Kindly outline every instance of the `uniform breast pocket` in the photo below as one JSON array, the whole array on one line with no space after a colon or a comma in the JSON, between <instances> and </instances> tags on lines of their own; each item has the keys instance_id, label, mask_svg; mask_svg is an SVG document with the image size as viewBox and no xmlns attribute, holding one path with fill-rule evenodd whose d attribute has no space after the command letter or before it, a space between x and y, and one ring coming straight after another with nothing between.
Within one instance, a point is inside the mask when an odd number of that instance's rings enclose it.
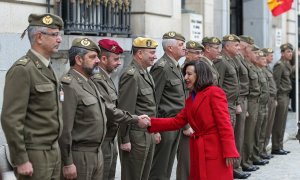
<instances>
[{"instance_id":1,"label":"uniform breast pocket","mask_svg":"<svg viewBox=\"0 0 300 180\"><path fill-rule=\"evenodd\" d=\"M35 84L35 92L33 92L33 96L31 97L31 101L37 102L39 104L45 104L48 105L43 107L43 108L47 108L45 107L52 108L56 105L57 96L55 86L54 84L49 82L49 83L47 82L43 83Z\"/></svg>"},{"instance_id":2,"label":"uniform breast pocket","mask_svg":"<svg viewBox=\"0 0 300 180\"><path fill-rule=\"evenodd\" d=\"M284 71L283 74L285 76L290 76L290 72L288 71Z\"/></svg>"},{"instance_id":3,"label":"uniform breast pocket","mask_svg":"<svg viewBox=\"0 0 300 180\"><path fill-rule=\"evenodd\" d=\"M97 103L98 100L94 97L86 97L82 99L82 101L85 106L89 106Z\"/></svg>"},{"instance_id":4,"label":"uniform breast pocket","mask_svg":"<svg viewBox=\"0 0 300 180\"><path fill-rule=\"evenodd\" d=\"M142 89L141 90L141 94L144 96L152 94L153 92L152 88L144 88Z\"/></svg>"},{"instance_id":5,"label":"uniform breast pocket","mask_svg":"<svg viewBox=\"0 0 300 180\"><path fill-rule=\"evenodd\" d=\"M98 100L97 98L90 96L92 97L86 97L82 99L82 106L78 107L78 117L82 117L79 119L82 119L84 122L89 121L94 121L98 119L99 118L101 114L98 113L100 108L97 104ZM99 117L97 117L98 115Z\"/></svg>"},{"instance_id":6,"label":"uniform breast pocket","mask_svg":"<svg viewBox=\"0 0 300 180\"><path fill-rule=\"evenodd\" d=\"M256 73L252 72L249 74L249 78L252 80L254 80L258 78L258 75Z\"/></svg>"},{"instance_id":7,"label":"uniform breast pocket","mask_svg":"<svg viewBox=\"0 0 300 180\"><path fill-rule=\"evenodd\" d=\"M116 101L118 97L117 97L116 93L113 92L109 94L109 96L110 100L114 102L115 101Z\"/></svg>"},{"instance_id":8,"label":"uniform breast pocket","mask_svg":"<svg viewBox=\"0 0 300 180\"><path fill-rule=\"evenodd\" d=\"M35 87L36 91L40 93L45 93L54 91L55 87L54 89L54 84L50 83L46 83L44 84L36 84Z\"/></svg>"}]
</instances>

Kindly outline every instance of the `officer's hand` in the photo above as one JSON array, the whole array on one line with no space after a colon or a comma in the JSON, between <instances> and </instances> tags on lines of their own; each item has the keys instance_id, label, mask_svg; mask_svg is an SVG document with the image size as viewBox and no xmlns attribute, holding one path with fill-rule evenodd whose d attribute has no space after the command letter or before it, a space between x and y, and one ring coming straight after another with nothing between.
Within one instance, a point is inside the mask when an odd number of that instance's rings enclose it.
<instances>
[{"instance_id":1,"label":"officer's hand","mask_svg":"<svg viewBox=\"0 0 300 180\"><path fill-rule=\"evenodd\" d=\"M194 132L194 131L190 126L190 128L183 131L183 134L187 136L191 136Z\"/></svg>"},{"instance_id":2,"label":"officer's hand","mask_svg":"<svg viewBox=\"0 0 300 180\"><path fill-rule=\"evenodd\" d=\"M154 136L155 144L159 144L161 140L161 136L160 133L154 133Z\"/></svg>"},{"instance_id":3,"label":"officer's hand","mask_svg":"<svg viewBox=\"0 0 300 180\"><path fill-rule=\"evenodd\" d=\"M236 160L236 158L226 158L226 166L228 167L233 165Z\"/></svg>"},{"instance_id":4,"label":"officer's hand","mask_svg":"<svg viewBox=\"0 0 300 180\"><path fill-rule=\"evenodd\" d=\"M73 164L66 166L63 167L63 175L65 178L66 179L76 179L77 177L77 173L76 166Z\"/></svg>"},{"instance_id":5,"label":"officer's hand","mask_svg":"<svg viewBox=\"0 0 300 180\"><path fill-rule=\"evenodd\" d=\"M34 175L33 174L33 170L32 163L28 161L27 162L18 166L17 167L17 173L21 175L30 176Z\"/></svg>"},{"instance_id":6,"label":"officer's hand","mask_svg":"<svg viewBox=\"0 0 300 180\"><path fill-rule=\"evenodd\" d=\"M236 108L236 114L241 114L242 113L242 109L240 105L237 105Z\"/></svg>"},{"instance_id":7,"label":"officer's hand","mask_svg":"<svg viewBox=\"0 0 300 180\"><path fill-rule=\"evenodd\" d=\"M121 150L129 152L131 151L131 143L129 142L130 143L121 144L120 147Z\"/></svg>"},{"instance_id":8,"label":"officer's hand","mask_svg":"<svg viewBox=\"0 0 300 180\"><path fill-rule=\"evenodd\" d=\"M248 110L246 113L246 117L250 116L249 115Z\"/></svg>"},{"instance_id":9,"label":"officer's hand","mask_svg":"<svg viewBox=\"0 0 300 180\"><path fill-rule=\"evenodd\" d=\"M275 108L278 104L277 100L276 99L274 103L275 104Z\"/></svg>"},{"instance_id":10,"label":"officer's hand","mask_svg":"<svg viewBox=\"0 0 300 180\"><path fill-rule=\"evenodd\" d=\"M138 116L139 120L138 121L138 126L141 128L148 128L146 127L151 126L151 122L149 116L147 115L142 115Z\"/></svg>"}]
</instances>

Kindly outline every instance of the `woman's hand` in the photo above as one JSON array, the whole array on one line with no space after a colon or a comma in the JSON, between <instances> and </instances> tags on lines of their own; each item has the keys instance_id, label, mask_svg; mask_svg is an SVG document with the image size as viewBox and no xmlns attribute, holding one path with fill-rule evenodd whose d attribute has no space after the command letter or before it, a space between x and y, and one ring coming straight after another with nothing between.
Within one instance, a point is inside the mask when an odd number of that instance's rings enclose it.
<instances>
[{"instance_id":1,"label":"woman's hand","mask_svg":"<svg viewBox=\"0 0 300 180\"><path fill-rule=\"evenodd\" d=\"M226 166L228 167L233 165L237 158L226 158Z\"/></svg>"}]
</instances>

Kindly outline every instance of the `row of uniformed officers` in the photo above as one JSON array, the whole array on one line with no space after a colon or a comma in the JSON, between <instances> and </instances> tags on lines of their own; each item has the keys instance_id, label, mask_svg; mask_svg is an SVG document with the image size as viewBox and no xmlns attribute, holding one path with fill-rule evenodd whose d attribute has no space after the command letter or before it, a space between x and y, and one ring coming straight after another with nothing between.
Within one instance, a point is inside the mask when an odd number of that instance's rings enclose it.
<instances>
[{"instance_id":1,"label":"row of uniformed officers","mask_svg":"<svg viewBox=\"0 0 300 180\"><path fill-rule=\"evenodd\" d=\"M268 48L260 49L254 45L253 39L248 36L225 35L222 40L215 37L204 37L201 43L189 40L185 45L185 37L172 31L163 34L162 43L164 54L155 64L157 42L150 38L135 38L132 47L132 62L120 76L118 92L110 76L121 63L120 57L123 50L115 40L103 39L97 44L87 38L75 38L69 51L70 70L59 82L51 67L50 56L57 51L62 40L59 31L63 26L62 19L52 14L31 14L28 19L29 25L27 29L31 47L27 54L14 63L6 75L1 123L9 146L11 161L18 179L114 179L117 159L117 146L119 146L121 165L121 178L130 180L159 179L170 179L176 153L178 162L176 178L181 180L189 179L189 138L193 133L193 129L187 124L182 130L150 134L145 128L152 124L147 117L175 117L183 107L188 94L178 61L185 56L185 62L199 60L206 62L214 75L214 84L221 87L226 93L231 120L235 135L236 145L241 157L235 164L234 177L244 179L251 175L245 171L254 171L258 169L256 165L264 165L271 156L265 151L272 133L272 154L288 154L283 148L283 137L287 115L288 95L291 88L290 81L291 68L289 63L293 48L289 43L281 46L281 58L274 67L274 74L267 65L272 62L273 49ZM150 72L146 69L151 67Z\"/></svg>"}]
</instances>

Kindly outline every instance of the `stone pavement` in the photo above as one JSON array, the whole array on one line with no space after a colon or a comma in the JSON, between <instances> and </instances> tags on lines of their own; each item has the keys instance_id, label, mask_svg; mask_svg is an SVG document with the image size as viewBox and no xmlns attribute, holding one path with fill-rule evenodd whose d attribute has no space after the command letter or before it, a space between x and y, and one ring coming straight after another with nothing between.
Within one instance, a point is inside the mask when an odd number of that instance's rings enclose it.
<instances>
[{"instance_id":1,"label":"stone pavement","mask_svg":"<svg viewBox=\"0 0 300 180\"><path fill-rule=\"evenodd\" d=\"M265 166L260 166L260 170L252 173L248 180L295 180L300 179L300 146L299 141L295 140L295 136L297 131L297 124L296 113L289 112L288 117L284 139L285 143L283 148L292 152L289 155L279 156L278 155L271 159L269 164ZM119 161L117 165L116 180L121 180L121 170ZM176 180L176 169L177 163L175 159L175 161L171 177L171 180ZM268 148L271 149L271 144L269 144Z\"/></svg>"}]
</instances>

